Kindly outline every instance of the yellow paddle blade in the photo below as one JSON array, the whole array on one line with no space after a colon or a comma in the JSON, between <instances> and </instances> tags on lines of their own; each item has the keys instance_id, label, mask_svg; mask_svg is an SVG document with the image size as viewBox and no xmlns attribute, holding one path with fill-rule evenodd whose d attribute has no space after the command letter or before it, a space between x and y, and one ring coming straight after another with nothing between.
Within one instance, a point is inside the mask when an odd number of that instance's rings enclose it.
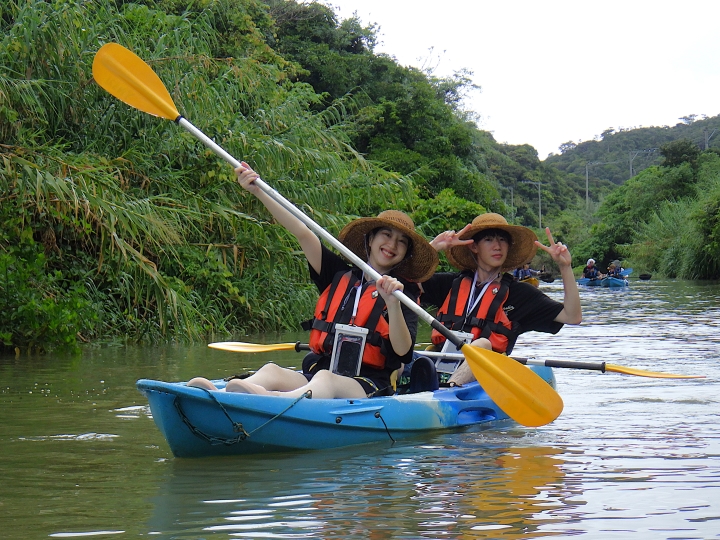
<instances>
[{"instance_id":1,"label":"yellow paddle blade","mask_svg":"<svg viewBox=\"0 0 720 540\"><path fill-rule=\"evenodd\" d=\"M218 342L207 345L211 348L233 352L248 353L254 353L278 351L295 350L296 344L292 343L268 344L269 345L241 342Z\"/></svg>"},{"instance_id":2,"label":"yellow paddle blade","mask_svg":"<svg viewBox=\"0 0 720 540\"><path fill-rule=\"evenodd\" d=\"M687 375L659 372L649 371L605 363L605 371L615 372L624 374L655 378L667 378L684 379L705 378L705 375Z\"/></svg>"},{"instance_id":3,"label":"yellow paddle blade","mask_svg":"<svg viewBox=\"0 0 720 540\"><path fill-rule=\"evenodd\" d=\"M112 95L129 105L149 114L175 121L180 115L163 83L150 67L139 57L124 47L116 43L108 43L100 48L94 58L92 69L94 79L100 86Z\"/></svg>"},{"instance_id":4,"label":"yellow paddle blade","mask_svg":"<svg viewBox=\"0 0 720 540\"><path fill-rule=\"evenodd\" d=\"M531 370L507 356L485 349L464 344L461 350L473 373L482 387L498 406L511 418L522 425L532 427L542 426L555 420L563 410L563 401L559 394L544 380Z\"/></svg>"}]
</instances>

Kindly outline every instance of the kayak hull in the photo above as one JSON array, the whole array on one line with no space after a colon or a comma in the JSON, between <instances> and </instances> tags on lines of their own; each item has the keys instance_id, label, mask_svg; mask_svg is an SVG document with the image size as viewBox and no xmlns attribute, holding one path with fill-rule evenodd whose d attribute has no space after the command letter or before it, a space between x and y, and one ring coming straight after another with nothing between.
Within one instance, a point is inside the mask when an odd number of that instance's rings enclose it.
<instances>
[{"instance_id":1,"label":"kayak hull","mask_svg":"<svg viewBox=\"0 0 720 540\"><path fill-rule=\"evenodd\" d=\"M176 457L197 457L324 449L370 443L391 442L432 432L488 424L508 419L477 383L431 392L361 399L323 399L291 398L211 391L186 386L184 382L177 383L142 379L137 382L137 389L147 397L154 420ZM533 370L554 387L555 379L551 368L533 365ZM213 381L220 388L224 381Z\"/></svg>"},{"instance_id":2,"label":"kayak hull","mask_svg":"<svg viewBox=\"0 0 720 540\"><path fill-rule=\"evenodd\" d=\"M607 277L600 281L602 281L601 285L604 287L617 288L627 287L629 284L628 280L624 278L612 277Z\"/></svg>"},{"instance_id":3,"label":"kayak hull","mask_svg":"<svg viewBox=\"0 0 720 540\"><path fill-rule=\"evenodd\" d=\"M617 277L591 278L581 278L577 280L577 283L582 286L595 287L621 288L630 286L627 278L633 271L632 267L621 271L621 276Z\"/></svg>"},{"instance_id":4,"label":"kayak hull","mask_svg":"<svg viewBox=\"0 0 720 540\"><path fill-rule=\"evenodd\" d=\"M627 287L629 284L628 280L624 278L608 277L604 277L606 278L599 279L581 278L576 281L580 285L590 287L599 287L620 288Z\"/></svg>"}]
</instances>

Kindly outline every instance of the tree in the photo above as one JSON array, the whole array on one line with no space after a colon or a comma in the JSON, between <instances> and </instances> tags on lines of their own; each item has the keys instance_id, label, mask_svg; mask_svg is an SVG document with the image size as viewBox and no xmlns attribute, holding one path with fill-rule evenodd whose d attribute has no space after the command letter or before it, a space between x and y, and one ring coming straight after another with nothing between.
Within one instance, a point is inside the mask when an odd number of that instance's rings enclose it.
<instances>
[{"instance_id":1,"label":"tree","mask_svg":"<svg viewBox=\"0 0 720 540\"><path fill-rule=\"evenodd\" d=\"M694 168L697 164L697 160L701 152L700 148L694 143L687 139L682 139L665 144L660 147L660 152L664 159L662 165L668 167L675 167L687 162Z\"/></svg>"}]
</instances>

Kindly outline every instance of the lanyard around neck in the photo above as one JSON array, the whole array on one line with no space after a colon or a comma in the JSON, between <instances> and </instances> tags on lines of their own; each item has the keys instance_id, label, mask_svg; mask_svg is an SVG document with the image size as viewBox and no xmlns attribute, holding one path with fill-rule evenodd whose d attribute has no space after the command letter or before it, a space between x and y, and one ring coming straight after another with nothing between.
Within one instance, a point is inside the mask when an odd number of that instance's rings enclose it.
<instances>
[{"instance_id":1,"label":"lanyard around neck","mask_svg":"<svg viewBox=\"0 0 720 540\"><path fill-rule=\"evenodd\" d=\"M485 282L483 287L480 293L475 298L475 293L477 285L478 278L478 274L477 270L476 270L471 288L470 293L468 300L466 312L466 316L473 312L475 308L482 298L490 284L495 281L495 279L500 276L499 272L496 276Z\"/></svg>"},{"instance_id":2,"label":"lanyard around neck","mask_svg":"<svg viewBox=\"0 0 720 540\"><path fill-rule=\"evenodd\" d=\"M353 324L357 314L360 299L361 299L363 288L364 272L361 276L360 281L354 286L355 294L354 304L352 313L350 321L350 324ZM364 283L371 284L371 280Z\"/></svg>"}]
</instances>

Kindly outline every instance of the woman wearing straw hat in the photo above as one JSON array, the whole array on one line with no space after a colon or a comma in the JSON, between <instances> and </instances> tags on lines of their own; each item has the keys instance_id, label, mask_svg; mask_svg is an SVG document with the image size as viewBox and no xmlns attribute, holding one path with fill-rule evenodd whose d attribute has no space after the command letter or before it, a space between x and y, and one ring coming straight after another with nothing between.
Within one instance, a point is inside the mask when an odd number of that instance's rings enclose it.
<instances>
[{"instance_id":1,"label":"woman wearing straw hat","mask_svg":"<svg viewBox=\"0 0 720 540\"><path fill-rule=\"evenodd\" d=\"M447 259L460 273L438 273L422 285L422 304L440 306L437 318L452 330L464 333L462 337L473 345L505 353L510 353L519 334L529 331L556 333L566 324L579 324L582 319L579 291L571 268L572 258L564 243L554 242L550 229L545 228L550 246L541 244L532 230L526 227L509 225L504 217L495 213L487 213L477 217L460 232L447 231L437 236L431 243L438 251L447 250ZM538 247L549 253L559 268L563 280L564 303L556 302L531 285L514 281L512 275L503 273L531 260ZM462 384L475 379L466 364L461 364L450 378L449 383ZM435 346L444 346L445 338L438 332L434 332L432 339Z\"/></svg>"},{"instance_id":2,"label":"woman wearing straw hat","mask_svg":"<svg viewBox=\"0 0 720 540\"><path fill-rule=\"evenodd\" d=\"M418 282L425 281L433 274L438 263L437 251L415 230L412 220L403 212L392 210L381 212L377 217L356 219L344 227L338 239L355 254L369 263L382 277L376 282L368 279L362 270L351 265L323 245L318 237L301 221L254 184L258 176L245 162L236 171L239 183L261 201L280 224L296 237L307 259L311 278L321 293L310 328L310 353L303 360L303 373L268 363L248 378L229 380L225 391L292 396L298 397L310 391L314 398L359 398L392 394L391 373L411 361L417 327L417 314L403 306L392 293L400 289L413 300L419 296ZM206 378L195 378L187 384L210 389L216 389Z\"/></svg>"}]
</instances>

